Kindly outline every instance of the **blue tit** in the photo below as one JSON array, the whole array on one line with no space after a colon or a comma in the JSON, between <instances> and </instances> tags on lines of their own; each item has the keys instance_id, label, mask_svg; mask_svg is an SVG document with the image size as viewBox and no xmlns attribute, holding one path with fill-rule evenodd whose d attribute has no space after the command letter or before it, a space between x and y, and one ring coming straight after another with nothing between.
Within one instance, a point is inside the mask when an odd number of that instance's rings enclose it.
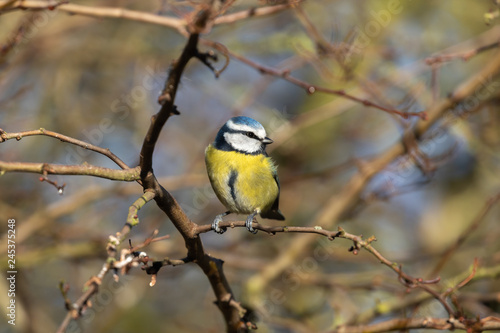
<instances>
[{"instance_id":1,"label":"blue tit","mask_svg":"<svg viewBox=\"0 0 500 333\"><path fill-rule=\"evenodd\" d=\"M218 227L223 217L231 213L249 215L246 219L246 228L253 233L258 232L252 226L253 219L258 214L264 218L279 220L285 219L279 209L280 186L277 174L277 168L272 160L265 151L267 145L274 142L267 137L264 127L258 122L248 117L238 116L228 120L219 131L214 142L207 147L205 153L205 158L208 175L213 189L219 199L228 211L216 216L211 226L218 234L226 231Z\"/></svg>"}]
</instances>

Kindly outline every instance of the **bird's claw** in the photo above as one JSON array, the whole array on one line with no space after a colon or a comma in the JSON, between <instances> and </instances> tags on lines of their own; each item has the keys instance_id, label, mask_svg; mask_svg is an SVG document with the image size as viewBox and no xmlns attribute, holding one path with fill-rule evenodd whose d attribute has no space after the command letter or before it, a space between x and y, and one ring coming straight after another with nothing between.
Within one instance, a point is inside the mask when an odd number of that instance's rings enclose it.
<instances>
[{"instance_id":1,"label":"bird's claw","mask_svg":"<svg viewBox=\"0 0 500 333\"><path fill-rule=\"evenodd\" d=\"M214 219L214 220L211 226L214 231L219 234L223 234L226 230L226 228L224 227L220 228L219 225L220 222L222 222L222 217L218 216Z\"/></svg>"},{"instance_id":2,"label":"bird's claw","mask_svg":"<svg viewBox=\"0 0 500 333\"><path fill-rule=\"evenodd\" d=\"M253 219L254 215L253 217L252 215L248 217L246 221L246 226L247 230L253 234L255 234L259 231L252 227Z\"/></svg>"}]
</instances>

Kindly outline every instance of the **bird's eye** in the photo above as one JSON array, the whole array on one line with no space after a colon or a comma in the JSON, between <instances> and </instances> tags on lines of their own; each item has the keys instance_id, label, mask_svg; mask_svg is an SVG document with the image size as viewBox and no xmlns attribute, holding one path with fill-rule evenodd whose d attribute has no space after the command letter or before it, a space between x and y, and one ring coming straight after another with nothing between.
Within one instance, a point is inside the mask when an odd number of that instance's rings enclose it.
<instances>
[{"instance_id":1,"label":"bird's eye","mask_svg":"<svg viewBox=\"0 0 500 333\"><path fill-rule=\"evenodd\" d=\"M250 138L255 139L259 140L258 139L258 137L252 132L245 132L245 135Z\"/></svg>"}]
</instances>

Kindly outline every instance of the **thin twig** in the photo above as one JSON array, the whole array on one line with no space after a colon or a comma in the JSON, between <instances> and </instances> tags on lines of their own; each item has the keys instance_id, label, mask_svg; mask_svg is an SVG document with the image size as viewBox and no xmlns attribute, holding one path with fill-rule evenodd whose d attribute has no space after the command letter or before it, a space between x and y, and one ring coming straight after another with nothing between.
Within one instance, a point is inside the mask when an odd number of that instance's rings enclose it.
<instances>
[{"instance_id":1,"label":"thin twig","mask_svg":"<svg viewBox=\"0 0 500 333\"><path fill-rule=\"evenodd\" d=\"M117 234L117 238L121 239L127 236L131 228L135 226L139 223L138 212L142 207L150 201L154 199L155 195L155 192L148 190L129 207L129 211L127 216L127 220L121 232Z\"/></svg>"},{"instance_id":2,"label":"thin twig","mask_svg":"<svg viewBox=\"0 0 500 333\"><path fill-rule=\"evenodd\" d=\"M23 137L34 136L39 136L37 135L52 137L60 140L60 141L69 143L101 154L107 157L120 167L120 168L125 169L130 169L130 167L107 148L103 148L68 136L42 128L35 130L8 133L0 128L0 143L4 142L11 139L15 139L19 142Z\"/></svg>"},{"instance_id":3,"label":"thin twig","mask_svg":"<svg viewBox=\"0 0 500 333\"><path fill-rule=\"evenodd\" d=\"M116 260L116 255L118 248L122 242L127 236L132 228L139 223L138 212L142 207L150 201L154 199L155 195L153 191L148 190L140 197L129 207L129 211L127 216L127 220L123 227L121 231L116 233L116 235L110 235L108 243L106 248L108 255L107 261L111 263Z\"/></svg>"},{"instance_id":4,"label":"thin twig","mask_svg":"<svg viewBox=\"0 0 500 333\"><path fill-rule=\"evenodd\" d=\"M65 301L66 310L68 311L57 332L65 332L71 321L81 317L86 307L91 307L90 299L93 295L97 294L100 286L105 276L109 271L113 271L115 276L115 280L118 281L117 271L121 268L122 275L127 273L131 268L139 265L140 264L147 264L149 258L140 256L142 253L135 252L135 251L148 245L152 242L169 238L169 235L155 238L151 237L147 238L142 244L136 247L125 250L119 260L116 260L113 255L117 252L109 249L109 243L108 245L108 258L97 275L90 278L85 284L86 290L75 303L71 303L67 295L69 287L61 282L60 287L61 292ZM156 229L154 235L158 234Z\"/></svg>"},{"instance_id":5,"label":"thin twig","mask_svg":"<svg viewBox=\"0 0 500 333\"><path fill-rule=\"evenodd\" d=\"M432 329L452 331L455 330L463 330L469 332L475 332L495 330L500 329L500 322L498 318L493 317L491 318L483 318L482 320L478 320L463 322L456 321L450 322L450 320L445 318L414 318L392 319L367 325L345 326L341 326L330 331L330 333L350 333L369 332L374 333L396 331L406 331L412 329ZM472 330L471 328L475 328L477 330Z\"/></svg>"},{"instance_id":6,"label":"thin twig","mask_svg":"<svg viewBox=\"0 0 500 333\"><path fill-rule=\"evenodd\" d=\"M226 24L230 24L242 20L258 16L265 16L275 14L287 9L291 7L293 3L298 3L303 1L301 0L295 0L285 4L281 4L272 6L268 6L260 8L253 8L246 10L233 13L217 17L214 21L214 25Z\"/></svg>"},{"instance_id":7,"label":"thin twig","mask_svg":"<svg viewBox=\"0 0 500 333\"><path fill-rule=\"evenodd\" d=\"M266 226L254 221L251 226L255 229L263 231L271 235L274 235L278 233L307 233L318 234L326 237L331 241L337 238L341 238L351 240L354 244L349 250L355 254L357 254L359 249L364 248L378 259L380 262L388 267L398 274L398 277L403 280L406 286L412 285L413 286L429 284L435 284L439 282L439 278L428 280L424 280L420 278L415 278L403 272L400 266L393 262L387 259L377 250L370 244L377 240L373 236L365 240L361 237L347 232L340 227L335 231L326 230L319 226L311 227L289 226ZM244 221L223 221L218 226L222 228L231 228L246 227L246 222ZM211 225L200 225L197 229L197 234L209 232L212 230Z\"/></svg>"},{"instance_id":8,"label":"thin twig","mask_svg":"<svg viewBox=\"0 0 500 333\"><path fill-rule=\"evenodd\" d=\"M478 268L479 262L480 261L476 258L475 257L474 262L471 271L471 273L464 279L455 286L445 291L442 295L445 297L453 293L463 287L467 284L473 279L476 274Z\"/></svg>"},{"instance_id":9,"label":"thin twig","mask_svg":"<svg viewBox=\"0 0 500 333\"><path fill-rule=\"evenodd\" d=\"M73 303L71 307L68 311L64 319L58 328L57 333L64 333L72 320L79 318L82 314L83 310L86 308L89 301L92 296L97 293L103 278L109 270L108 264L104 264L101 270L98 275L93 277L87 281L86 286L86 291L79 297L77 301Z\"/></svg>"},{"instance_id":10,"label":"thin twig","mask_svg":"<svg viewBox=\"0 0 500 333\"><path fill-rule=\"evenodd\" d=\"M457 59L462 59L460 60L466 61L470 60L472 57L477 55L483 52L491 50L500 47L500 40L493 43L486 45L467 51L458 53L444 54L429 57L425 59L426 64L429 65L439 64L445 62Z\"/></svg>"},{"instance_id":11,"label":"thin twig","mask_svg":"<svg viewBox=\"0 0 500 333\"><path fill-rule=\"evenodd\" d=\"M58 10L71 14L75 14L92 17L118 18L147 23L168 27L177 31L182 35L186 35L186 20L177 18L162 16L154 14L120 8L106 7L98 7L81 5L69 3L61 3L57 1L28 0L16 1L10 4L8 10L17 9L23 10L28 9L37 10L48 9L52 9L57 6ZM0 8L11 1L0 0Z\"/></svg>"},{"instance_id":12,"label":"thin twig","mask_svg":"<svg viewBox=\"0 0 500 333\"><path fill-rule=\"evenodd\" d=\"M341 231L331 231L325 230L320 227L312 227L278 226L267 226L260 224L257 222L253 222L252 226L257 230L261 230L271 235L275 235L277 233L312 233L321 235L326 236L329 240L333 240L341 234ZM245 221L223 221L218 225L222 228L228 228L245 227ZM211 231L212 229L211 225L201 225L197 227L196 234L206 233Z\"/></svg>"},{"instance_id":13,"label":"thin twig","mask_svg":"<svg viewBox=\"0 0 500 333\"><path fill-rule=\"evenodd\" d=\"M53 181L48 178L46 174L43 175L43 176L38 179L42 182L46 182L50 184L55 187L58 191L58 192L61 196L64 192L64 189L66 185L66 183L61 184L63 185L58 185L57 181Z\"/></svg>"},{"instance_id":14,"label":"thin twig","mask_svg":"<svg viewBox=\"0 0 500 333\"><path fill-rule=\"evenodd\" d=\"M99 177L111 180L124 181L136 181L140 179L140 167L124 170L119 170L95 166L90 164L74 165L64 165L44 163L12 162L8 162L0 161L0 174L7 172L22 172L42 174L75 175L82 175Z\"/></svg>"},{"instance_id":15,"label":"thin twig","mask_svg":"<svg viewBox=\"0 0 500 333\"><path fill-rule=\"evenodd\" d=\"M355 244L348 250L357 255L359 249L363 248L377 258L379 262L388 267L396 273L400 282L409 289L419 288L426 292L440 302L451 318L455 318L459 315L447 302L446 297L464 286L473 279L476 273L478 263L476 259L471 273L455 286L442 293L440 293L429 286L439 283L441 279L438 277L431 279L424 280L424 279L411 276L404 272L401 266L387 259L377 250L370 244L377 240L373 236L365 240L361 237L347 232L339 227L337 231L333 231L325 230L319 226L313 227L279 226L268 226L262 225L257 222L252 222L252 228L262 231L274 236L278 233L309 233L321 235L326 237L331 241L337 238L341 238L351 240ZM246 221L223 221L218 226L225 229L230 228L246 227ZM200 225L197 229L197 234L209 232L212 230L211 225Z\"/></svg>"},{"instance_id":16,"label":"thin twig","mask_svg":"<svg viewBox=\"0 0 500 333\"><path fill-rule=\"evenodd\" d=\"M415 116L425 120L426 118L426 112L402 112L398 110L379 105L369 100L357 97L348 93L344 90L340 89L332 89L315 85L299 79L291 75L289 70L280 70L260 64L243 56L237 54L229 50L221 44L204 39L202 42L222 53L226 53L231 57L257 70L262 74L270 75L281 78L291 83L304 89L306 93L310 95L319 92L340 96L347 99L361 104L367 107L371 107L392 114L400 116L406 119L411 116Z\"/></svg>"}]
</instances>

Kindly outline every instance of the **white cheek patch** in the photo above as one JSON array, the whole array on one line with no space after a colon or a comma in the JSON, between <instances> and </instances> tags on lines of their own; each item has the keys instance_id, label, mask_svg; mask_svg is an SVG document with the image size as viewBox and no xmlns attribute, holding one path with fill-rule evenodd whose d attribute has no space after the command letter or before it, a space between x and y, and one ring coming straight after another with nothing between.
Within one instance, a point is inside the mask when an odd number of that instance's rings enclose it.
<instances>
[{"instance_id":1,"label":"white cheek patch","mask_svg":"<svg viewBox=\"0 0 500 333\"><path fill-rule=\"evenodd\" d=\"M240 133L224 133L224 137L227 143L232 147L237 150L249 153L255 153L261 149L261 142L255 139L248 138L248 137Z\"/></svg>"}]
</instances>

